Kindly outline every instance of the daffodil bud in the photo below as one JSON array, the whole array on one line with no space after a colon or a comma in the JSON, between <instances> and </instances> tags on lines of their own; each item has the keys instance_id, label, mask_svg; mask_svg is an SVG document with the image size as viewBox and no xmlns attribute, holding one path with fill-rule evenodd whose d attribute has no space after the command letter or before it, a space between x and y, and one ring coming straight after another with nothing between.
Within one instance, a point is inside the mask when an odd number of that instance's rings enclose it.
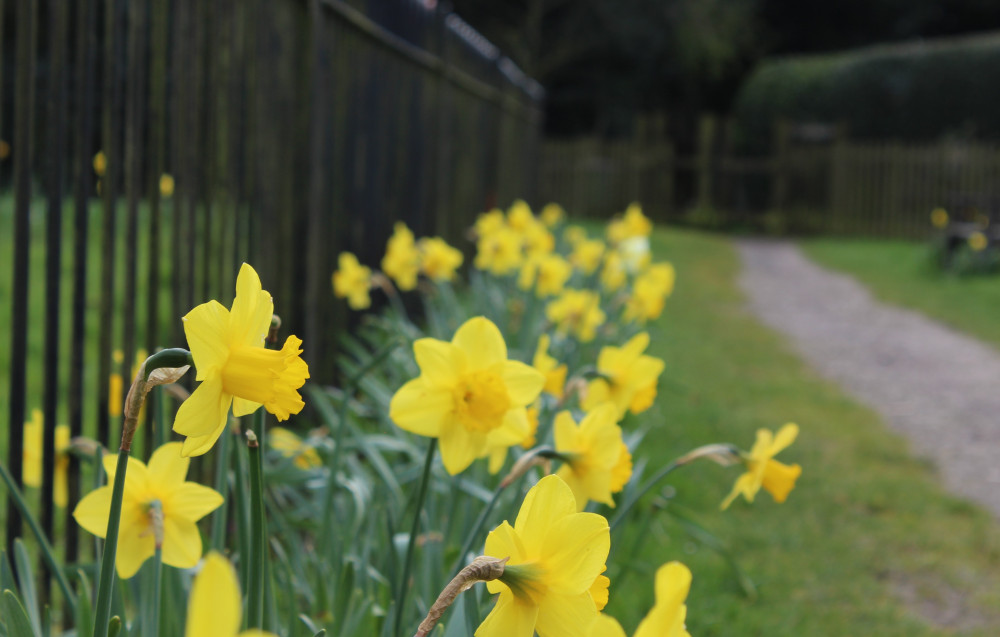
<instances>
[{"instance_id":1,"label":"daffodil bud","mask_svg":"<svg viewBox=\"0 0 1000 637\"><path fill-rule=\"evenodd\" d=\"M682 456L674 462L678 465L685 465L698 459L703 458L710 460L722 466L731 466L742 462L742 456L739 450L735 446L728 444L709 444L695 449Z\"/></svg>"},{"instance_id":2,"label":"daffodil bud","mask_svg":"<svg viewBox=\"0 0 1000 637\"><path fill-rule=\"evenodd\" d=\"M415 637L425 637L430 634L443 614L454 602L458 595L467 590L477 583L497 580L503 577L509 557L501 559L487 556L479 556L459 572L443 590L419 626Z\"/></svg>"},{"instance_id":3,"label":"daffodil bud","mask_svg":"<svg viewBox=\"0 0 1000 637\"><path fill-rule=\"evenodd\" d=\"M176 348L160 351L146 359L139 367L125 401L124 413L125 419L122 435L121 449L126 450L130 449L135 430L138 424L140 411L148 393L155 386L174 383L186 373L191 365L191 354L187 350Z\"/></svg>"}]
</instances>

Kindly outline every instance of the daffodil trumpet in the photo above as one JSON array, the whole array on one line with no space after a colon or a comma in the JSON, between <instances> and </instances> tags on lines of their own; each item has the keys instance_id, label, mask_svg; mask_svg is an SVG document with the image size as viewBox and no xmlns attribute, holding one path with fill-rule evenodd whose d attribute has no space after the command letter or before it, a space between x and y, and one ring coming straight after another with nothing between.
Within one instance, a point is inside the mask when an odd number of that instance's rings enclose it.
<instances>
[{"instance_id":1,"label":"daffodil trumpet","mask_svg":"<svg viewBox=\"0 0 1000 637\"><path fill-rule=\"evenodd\" d=\"M443 590L429 610L425 618L420 624L414 637L427 637L435 627L441 616L454 602L458 595L467 590L477 583L493 581L501 578L504 574L506 564L510 558L503 559L487 556L479 556L458 572Z\"/></svg>"},{"instance_id":2,"label":"daffodil trumpet","mask_svg":"<svg viewBox=\"0 0 1000 637\"><path fill-rule=\"evenodd\" d=\"M128 462L132 440L139 421L139 415L147 394L154 386L176 382L189 368L193 362L190 351L178 348L164 349L152 355L140 366L125 403L125 415L112 492L110 509L101 566L100 577L95 613L95 635L107 635L111 609L111 591L114 581L121 513Z\"/></svg>"}]
</instances>

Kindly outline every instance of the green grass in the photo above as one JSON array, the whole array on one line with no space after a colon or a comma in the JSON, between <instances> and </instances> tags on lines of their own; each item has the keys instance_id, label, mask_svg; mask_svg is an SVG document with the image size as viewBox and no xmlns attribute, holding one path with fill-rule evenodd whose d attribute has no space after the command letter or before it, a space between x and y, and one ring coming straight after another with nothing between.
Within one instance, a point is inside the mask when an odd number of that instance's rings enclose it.
<instances>
[{"instance_id":1,"label":"green grass","mask_svg":"<svg viewBox=\"0 0 1000 637\"><path fill-rule=\"evenodd\" d=\"M806 253L820 264L852 275L868 286L880 300L917 310L948 325L1000 348L1000 274L970 274L960 275L941 270L932 262L930 245L913 241L821 239L802 243Z\"/></svg>"},{"instance_id":2,"label":"green grass","mask_svg":"<svg viewBox=\"0 0 1000 637\"><path fill-rule=\"evenodd\" d=\"M776 428L791 420L801 426L799 440L778 458L803 465L803 475L786 503L778 505L764 492L753 506L737 501L726 513L717 509L739 471L705 463L686 467L665 482L677 490L666 511L654 512L647 527L635 521L613 547L613 561L632 555L630 575L613 582L609 612L621 618L630 633L652 602L653 571L663 562L676 559L690 565L695 579L688 600L688 626L692 635L842 636L847 635L951 635L957 632L922 619L920 614L948 616L971 635L997 635L1000 624L1000 539L997 524L982 510L944 492L932 468L913 458L906 443L888 430L878 417L817 376L795 357L781 338L752 319L734 282L739 262L725 238L671 230L654 235L654 255L674 261L678 271L677 289L662 320L652 327L652 352L668 362L656 407L658 424L635 455L666 463L675 450L723 440L748 448L758 427ZM756 601L744 597L723 557L692 539L669 513L670 507L689 515L727 544L758 589Z\"/></svg>"}]
</instances>

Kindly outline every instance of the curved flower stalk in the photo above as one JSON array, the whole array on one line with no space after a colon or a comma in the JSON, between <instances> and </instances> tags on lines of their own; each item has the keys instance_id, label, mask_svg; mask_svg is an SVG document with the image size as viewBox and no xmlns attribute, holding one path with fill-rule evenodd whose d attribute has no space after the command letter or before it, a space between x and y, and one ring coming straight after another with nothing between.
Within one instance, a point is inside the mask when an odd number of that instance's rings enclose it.
<instances>
[{"instance_id":1,"label":"curved flower stalk","mask_svg":"<svg viewBox=\"0 0 1000 637\"><path fill-rule=\"evenodd\" d=\"M670 562L660 567L657 572L655 581L656 601L654 606L639 625L633 637L690 637L685 625L686 609L685 601L689 591L692 577L689 568L678 562ZM587 637L626 637L626 633L614 618L601 614L593 624Z\"/></svg>"},{"instance_id":2,"label":"curved flower stalk","mask_svg":"<svg viewBox=\"0 0 1000 637\"><path fill-rule=\"evenodd\" d=\"M542 637L578 637L586 635L599 612L590 591L603 571L610 547L610 535L606 518L592 513L580 513L570 487L559 476L547 476L538 482L526 495L513 527L506 521L492 531L487 538L484 552L486 556L507 560L503 575L487 584L489 591L499 595L496 605L474 634L478 637L530 637L536 632Z\"/></svg>"},{"instance_id":3,"label":"curved flower stalk","mask_svg":"<svg viewBox=\"0 0 1000 637\"><path fill-rule=\"evenodd\" d=\"M641 331L621 347L605 346L598 355L597 368L602 377L590 381L585 400L581 403L584 409L589 410L607 401L613 402L617 408L619 420L630 410L633 414L641 413L652 406L656 396L658 379L664 368L664 363L661 359L643 354L649 344L649 334Z\"/></svg>"},{"instance_id":4,"label":"curved flower stalk","mask_svg":"<svg viewBox=\"0 0 1000 637\"><path fill-rule=\"evenodd\" d=\"M621 452L624 445L621 430L617 423L616 410L613 403L604 403L588 413L577 425L569 411L563 411L556 415L554 429L556 451L567 459L557 473L571 488L580 511L584 509L588 501L592 500L614 507L613 493L621 490L627 482L631 472L631 460L626 446L624 457ZM624 470L618 469L620 460L628 463ZM620 474L624 472L624 481Z\"/></svg>"},{"instance_id":5,"label":"curved flower stalk","mask_svg":"<svg viewBox=\"0 0 1000 637\"><path fill-rule=\"evenodd\" d=\"M218 553L210 552L205 558L202 568L193 582L188 602L185 637L236 637L242 620L240 591L235 571L229 561ZM237 637L277 637L272 633L259 630L250 630L239 633Z\"/></svg>"},{"instance_id":6,"label":"curved flower stalk","mask_svg":"<svg viewBox=\"0 0 1000 637\"><path fill-rule=\"evenodd\" d=\"M36 488L42 486L43 456L43 412L38 409L32 409L32 420L24 424L24 440L22 478L24 485ZM60 508L66 508L68 501L68 477L70 438L70 428L63 423L55 428L55 452L53 503Z\"/></svg>"},{"instance_id":7,"label":"curved flower stalk","mask_svg":"<svg viewBox=\"0 0 1000 637\"><path fill-rule=\"evenodd\" d=\"M742 494L747 502L753 502L761 486L770 493L776 502L784 503L801 473L801 468L798 464L788 465L772 459L775 455L793 443L798 434L798 426L790 422L781 428L775 436L770 430L761 428L757 431L755 443L749 453L743 457L748 470L737 479L731 492L720 505L720 509L726 509L738 495Z\"/></svg>"},{"instance_id":8,"label":"curved flower stalk","mask_svg":"<svg viewBox=\"0 0 1000 637\"><path fill-rule=\"evenodd\" d=\"M129 458L121 514L121 525L118 537L116 568L119 576L126 579L134 576L144 561L153 556L158 544L162 547L163 563L180 568L192 568L202 556L202 543L196 522L222 504L224 500L221 494L210 488L185 480L190 460L181 456L182 443L168 443L155 450L148 465L135 458ZM108 485L91 492L80 501L73 514L78 524L93 535L104 538L112 508L112 486ZM117 469L115 456L109 455L102 460L110 481L114 481Z\"/></svg>"},{"instance_id":9,"label":"curved flower stalk","mask_svg":"<svg viewBox=\"0 0 1000 637\"><path fill-rule=\"evenodd\" d=\"M270 328L273 315L273 304L270 294L262 289L259 277L252 267L244 263L237 278L235 299L230 310L213 300L195 307L184 318L184 328L201 383L178 410L173 427L174 431L187 437L182 452L183 456L201 455L209 451L225 428L230 407L237 418L252 413L262 406L282 421L301 411L304 405L298 390L309 376L308 367L301 357L301 340L293 335L287 338L281 350L269 350L264 347L264 340Z\"/></svg>"},{"instance_id":10,"label":"curved flower stalk","mask_svg":"<svg viewBox=\"0 0 1000 637\"><path fill-rule=\"evenodd\" d=\"M332 280L334 293L337 298L346 298L351 309L356 310L366 309L371 306L370 290L372 283L372 273L370 268L361 265L354 254L349 252L342 252L338 257L338 270L333 273Z\"/></svg>"},{"instance_id":11,"label":"curved flower stalk","mask_svg":"<svg viewBox=\"0 0 1000 637\"><path fill-rule=\"evenodd\" d=\"M544 377L529 365L507 359L507 348L499 329L485 317L475 317L457 329L451 343L427 337L414 342L414 353L422 375L403 385L391 399L390 418L402 429L421 435L439 439L442 459L447 471L453 475L461 472L491 447L517 445L531 433L525 406L535 401L543 387Z\"/></svg>"}]
</instances>

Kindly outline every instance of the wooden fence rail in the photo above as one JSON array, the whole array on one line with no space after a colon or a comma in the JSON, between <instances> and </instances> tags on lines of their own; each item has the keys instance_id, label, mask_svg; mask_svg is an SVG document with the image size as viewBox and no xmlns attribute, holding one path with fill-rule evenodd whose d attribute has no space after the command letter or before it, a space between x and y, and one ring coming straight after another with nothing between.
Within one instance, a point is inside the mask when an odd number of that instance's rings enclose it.
<instances>
[{"instance_id":1,"label":"wooden fence rail","mask_svg":"<svg viewBox=\"0 0 1000 637\"><path fill-rule=\"evenodd\" d=\"M536 193L542 90L456 15L422 0L76 0L0 0L0 142L13 131L13 140L0 143L0 179L0 293L6 302L0 326L6 344L0 351L0 403L8 407L0 456L17 480L22 480L23 424L36 407L43 412L43 487L35 493L45 533L61 532L67 564L76 563L81 545L70 514L81 492L79 463L71 456L69 504L59 513L52 499L56 424L67 423L73 435L87 435L114 449L122 412L111 378L118 374L127 389L138 351L184 344L180 316L200 301L231 299L239 262L249 261L259 270L288 329L303 338L313 379L331 382L337 330L347 322L346 309L332 298L330 279L338 252L348 248L376 267L394 222L402 219L418 234L437 234L457 243L478 211ZM22 534L22 518L8 501L5 546ZM147 427L141 435L144 456L167 434Z\"/></svg>"},{"instance_id":2,"label":"wooden fence rail","mask_svg":"<svg viewBox=\"0 0 1000 637\"><path fill-rule=\"evenodd\" d=\"M643 124L635 139L609 142L590 139L547 142L543 145L541 167L541 199L564 202L568 209L582 215L605 216L638 199L657 220L777 232L922 238L930 232L929 212L943 206L955 215L996 214L1000 198L1000 146L991 143L942 141L933 143L853 142L839 126L779 124L770 156L744 157L733 154L732 127L707 116L701 122L695 152L679 156L671 139Z\"/></svg>"}]
</instances>

